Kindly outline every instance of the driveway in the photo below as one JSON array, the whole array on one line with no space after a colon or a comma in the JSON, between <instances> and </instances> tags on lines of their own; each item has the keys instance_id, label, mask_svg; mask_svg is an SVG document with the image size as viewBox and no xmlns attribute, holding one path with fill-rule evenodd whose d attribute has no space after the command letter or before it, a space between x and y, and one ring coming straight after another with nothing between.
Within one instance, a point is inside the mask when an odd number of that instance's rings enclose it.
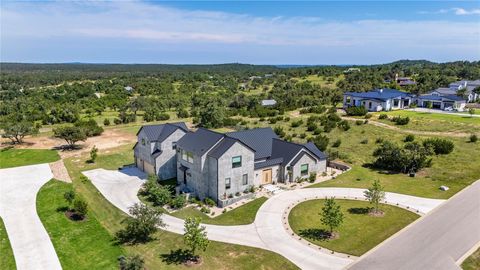
<instances>
[{"instance_id":1,"label":"driveway","mask_svg":"<svg viewBox=\"0 0 480 270\"><path fill-rule=\"evenodd\" d=\"M435 109L421 108L414 108L410 109L405 109L409 111L422 112L432 113L443 114L453 115L467 117L480 117L480 115L476 114L470 115L468 112L468 108L467 111L462 113L456 112L452 112Z\"/></svg>"},{"instance_id":2,"label":"driveway","mask_svg":"<svg viewBox=\"0 0 480 270\"><path fill-rule=\"evenodd\" d=\"M423 218L412 224L374 249L363 255L359 261L352 265L349 269L406 269L410 270L425 269L460 269L459 265L466 254L480 242L480 180L455 195L445 203Z\"/></svg>"},{"instance_id":3,"label":"driveway","mask_svg":"<svg viewBox=\"0 0 480 270\"><path fill-rule=\"evenodd\" d=\"M51 270L62 269L53 245L36 212L36 195L40 188L53 177L50 168L48 164L35 165L11 168L0 170L0 215L4 221L7 233L10 240L18 270L24 270L39 269Z\"/></svg>"},{"instance_id":4,"label":"driveway","mask_svg":"<svg viewBox=\"0 0 480 270\"><path fill-rule=\"evenodd\" d=\"M364 189L342 188L310 188L282 192L272 197L263 204L257 213L254 223L248 225L230 226L205 225L210 240L256 247L270 250L282 255L303 269L341 269L353 262L353 258L342 255L331 254L299 241L284 226L284 216L288 211L288 209L302 201L307 200L334 196L338 198L358 199L363 198ZM136 195L146 178L134 168L122 172L99 169L83 172L92 182L107 200L124 212L128 212L128 207L140 201ZM420 214L424 214L429 212L445 200L429 199L387 192L386 199L388 203L406 207ZM183 234L183 220L164 214L163 219L167 226L166 230L176 233Z\"/></svg>"}]
</instances>

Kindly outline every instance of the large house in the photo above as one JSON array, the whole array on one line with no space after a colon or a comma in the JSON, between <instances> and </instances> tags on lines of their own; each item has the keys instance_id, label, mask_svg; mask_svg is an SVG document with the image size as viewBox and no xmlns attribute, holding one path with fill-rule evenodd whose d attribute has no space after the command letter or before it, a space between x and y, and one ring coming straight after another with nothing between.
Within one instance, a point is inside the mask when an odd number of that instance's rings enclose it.
<instances>
[{"instance_id":1,"label":"large house","mask_svg":"<svg viewBox=\"0 0 480 270\"><path fill-rule=\"evenodd\" d=\"M136 164L138 168L150 174L157 174L162 179L177 177L178 190L203 199L209 197L222 207L235 202L246 196L244 192L253 187L280 182L293 182L303 178L308 178L311 173L326 172L326 155L317 148L313 143L299 144L280 140L271 128L260 128L222 134L204 128L200 128L193 132L188 130L184 123L173 123L150 126L143 126L138 133L138 141L134 148Z\"/></svg>"},{"instance_id":2,"label":"large house","mask_svg":"<svg viewBox=\"0 0 480 270\"><path fill-rule=\"evenodd\" d=\"M178 123L172 123L156 125L146 125L141 127L137 134L137 142L134 147L134 155L136 166L141 170L149 174L155 174L159 176L159 178L164 180L174 178L176 177L177 170L176 157L176 143L189 131L185 123L180 122Z\"/></svg>"},{"instance_id":3,"label":"large house","mask_svg":"<svg viewBox=\"0 0 480 270\"><path fill-rule=\"evenodd\" d=\"M455 96L459 95L459 91L464 90L465 92L464 94L465 98L462 98L467 102L474 102L480 98L480 94L472 91L480 86L480 80L476 80L472 81L463 80L463 81L454 82L449 84L449 87L438 88L429 93L429 95L448 96Z\"/></svg>"},{"instance_id":4,"label":"large house","mask_svg":"<svg viewBox=\"0 0 480 270\"><path fill-rule=\"evenodd\" d=\"M252 187L279 182L292 182L302 178L308 178L311 173L326 172L326 155L317 148L313 143L299 144L284 141L278 138L271 128L260 128L223 134L199 127L197 131L188 133L177 142L177 183L182 191L196 195L201 199L209 197L216 201L219 206L224 206L232 203L242 198L237 196Z\"/></svg>"},{"instance_id":5,"label":"large house","mask_svg":"<svg viewBox=\"0 0 480 270\"><path fill-rule=\"evenodd\" d=\"M399 109L408 108L413 102L414 95L394 89L377 89L372 91L364 92L345 92L344 95L343 106L345 109L349 107L356 106L356 107L363 106L369 111L375 112L380 111L387 111Z\"/></svg>"},{"instance_id":6,"label":"large house","mask_svg":"<svg viewBox=\"0 0 480 270\"><path fill-rule=\"evenodd\" d=\"M426 95L422 95L417 97L416 101L419 107L423 107L428 108L430 103L432 109L439 109L444 110L451 107L451 110L455 110L462 111L464 110L466 104L466 100L462 97L455 95L447 94L442 94L435 91Z\"/></svg>"}]
</instances>

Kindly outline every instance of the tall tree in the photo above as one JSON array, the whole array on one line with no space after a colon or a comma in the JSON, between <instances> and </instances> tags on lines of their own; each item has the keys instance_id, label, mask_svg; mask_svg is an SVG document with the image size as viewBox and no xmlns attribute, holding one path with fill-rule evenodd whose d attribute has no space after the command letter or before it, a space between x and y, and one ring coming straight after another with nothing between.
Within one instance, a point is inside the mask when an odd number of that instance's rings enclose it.
<instances>
[{"instance_id":1,"label":"tall tree","mask_svg":"<svg viewBox=\"0 0 480 270\"><path fill-rule=\"evenodd\" d=\"M88 138L84 132L81 128L74 126L63 126L65 127L60 127L56 128L53 130L54 134L55 137L60 138L65 140L70 148L74 148L77 141L84 141Z\"/></svg>"},{"instance_id":2,"label":"tall tree","mask_svg":"<svg viewBox=\"0 0 480 270\"><path fill-rule=\"evenodd\" d=\"M379 213L379 202L385 199L385 193L381 184L380 185L380 181L376 179L368 190L364 191L364 195L369 202L374 205L374 213Z\"/></svg>"},{"instance_id":3,"label":"tall tree","mask_svg":"<svg viewBox=\"0 0 480 270\"><path fill-rule=\"evenodd\" d=\"M320 214L321 216L321 220L322 224L329 227L329 230L331 237L333 234L334 229L340 226L343 222L343 214L341 211L340 205L336 203L334 198L333 197L331 198L326 198L325 201L324 205Z\"/></svg>"},{"instance_id":4,"label":"tall tree","mask_svg":"<svg viewBox=\"0 0 480 270\"><path fill-rule=\"evenodd\" d=\"M201 250L205 251L208 246L210 242L207 237L207 234L204 226L200 226L200 218L188 218L185 220L184 237L184 241L186 245L190 247L190 252L193 259L198 259L198 256L196 254L197 249L201 249Z\"/></svg>"},{"instance_id":5,"label":"tall tree","mask_svg":"<svg viewBox=\"0 0 480 270\"><path fill-rule=\"evenodd\" d=\"M3 130L2 137L10 139L14 144L22 144L23 142L24 137L28 135L32 135L38 133L38 128L36 128L33 122L23 121L6 121L0 125L0 128Z\"/></svg>"}]
</instances>

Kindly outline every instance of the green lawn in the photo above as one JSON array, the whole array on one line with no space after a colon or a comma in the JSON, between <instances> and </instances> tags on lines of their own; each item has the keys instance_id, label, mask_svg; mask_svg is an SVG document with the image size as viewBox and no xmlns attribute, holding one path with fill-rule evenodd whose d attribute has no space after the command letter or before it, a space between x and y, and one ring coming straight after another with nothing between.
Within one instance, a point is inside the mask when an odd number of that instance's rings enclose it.
<instances>
[{"instance_id":1,"label":"green lawn","mask_svg":"<svg viewBox=\"0 0 480 270\"><path fill-rule=\"evenodd\" d=\"M60 158L56 150L38 149L17 149L12 148L0 150L0 169L14 167L53 162L59 160Z\"/></svg>"},{"instance_id":2,"label":"green lawn","mask_svg":"<svg viewBox=\"0 0 480 270\"><path fill-rule=\"evenodd\" d=\"M476 270L480 269L480 248L479 248L462 263L461 267L465 270Z\"/></svg>"},{"instance_id":3,"label":"green lawn","mask_svg":"<svg viewBox=\"0 0 480 270\"><path fill-rule=\"evenodd\" d=\"M55 180L51 180L42 187L37 196L37 211L42 222L50 236L62 266L65 269L118 269L118 263L116 258L123 254L122 248L114 243L112 236L104 229L94 216L88 215L87 219L83 221L72 221L65 216L64 211L68 205L63 197L64 193L72 188L72 185Z\"/></svg>"},{"instance_id":4,"label":"green lawn","mask_svg":"<svg viewBox=\"0 0 480 270\"><path fill-rule=\"evenodd\" d=\"M253 223L255 219L256 214L258 210L261 206L267 199L266 197L260 197L237 208L229 211L217 217L212 218L196 209L191 207L185 208L175 212L171 215L184 219L188 217L198 217L202 219L202 223L218 225L241 225Z\"/></svg>"},{"instance_id":5,"label":"green lawn","mask_svg":"<svg viewBox=\"0 0 480 270\"><path fill-rule=\"evenodd\" d=\"M315 244L334 251L360 256L380 243L418 218L419 216L409 211L396 207L388 205L382 205L381 208L385 214L383 217L374 217L364 213L371 205L367 202L363 201L343 200L335 200L341 207L344 217L343 224L334 231L339 232L339 238L332 240L327 240L321 237L328 228L320 223L321 218L319 214L324 204L324 200L310 200L299 204L292 209L289 215L289 223L293 231L298 235Z\"/></svg>"},{"instance_id":6,"label":"green lawn","mask_svg":"<svg viewBox=\"0 0 480 270\"><path fill-rule=\"evenodd\" d=\"M421 131L448 132L467 132L465 133L473 132L477 133L480 132L480 118L460 115L449 114L433 113L419 112L400 110L395 111L375 113L374 121L375 120L391 125L396 124L386 119L382 120L377 119L378 115L382 114L386 114L391 117L395 116L410 117L410 122L406 125L396 125L399 129L407 129Z\"/></svg>"},{"instance_id":7,"label":"green lawn","mask_svg":"<svg viewBox=\"0 0 480 270\"><path fill-rule=\"evenodd\" d=\"M75 189L88 201L91 211L90 215L96 218L111 235L124 226L120 222L126 216L121 211L108 202L88 180L82 180L80 172L96 168L115 169L125 164L133 162L132 144L105 151L100 151L95 164L86 164L85 161L89 158L87 153L79 157L68 158L64 162L72 178ZM201 269L298 269L295 265L276 253L260 249L217 242L212 242L206 252L202 254L203 264L194 268ZM176 261L181 250L186 248L182 236L161 230L156 236L157 239L149 243L132 246L122 246L128 255L138 254L145 259L147 269L189 269Z\"/></svg>"},{"instance_id":8,"label":"green lawn","mask_svg":"<svg viewBox=\"0 0 480 270\"><path fill-rule=\"evenodd\" d=\"M2 219L0 218L0 255L1 253L0 260L0 269L7 270L12 270L16 269L16 266L14 257L13 253L7 233Z\"/></svg>"}]
</instances>

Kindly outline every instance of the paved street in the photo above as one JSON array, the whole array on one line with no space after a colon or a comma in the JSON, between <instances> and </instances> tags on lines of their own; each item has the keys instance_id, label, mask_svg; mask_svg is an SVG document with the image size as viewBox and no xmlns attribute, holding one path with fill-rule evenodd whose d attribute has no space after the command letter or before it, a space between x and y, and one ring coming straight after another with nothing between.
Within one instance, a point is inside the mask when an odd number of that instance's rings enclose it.
<instances>
[{"instance_id":1,"label":"paved street","mask_svg":"<svg viewBox=\"0 0 480 270\"><path fill-rule=\"evenodd\" d=\"M283 225L283 216L288 208L304 200L334 196L338 198L363 198L363 189L345 188L312 188L281 192L265 202L259 210L253 224L236 226L205 225L209 238L216 241L257 247L273 251L282 255L303 269L343 269L354 260L345 256L334 255L320 250L316 247L300 242L287 231ZM100 169L83 172L92 182L106 199L124 212L128 212L128 207L140 201L136 195L144 180L144 176L136 172L135 167L123 172ZM442 200L429 199L387 192L386 199L389 203L409 208L414 211L424 215L445 201ZM167 226L166 230L177 233L183 233L183 220L164 214L163 219Z\"/></svg>"},{"instance_id":2,"label":"paved street","mask_svg":"<svg viewBox=\"0 0 480 270\"><path fill-rule=\"evenodd\" d=\"M50 168L48 164L35 165L11 168L0 170L0 215L4 221L7 233L10 240L17 267L18 270L52 270L61 269L61 266L51 241L36 212L36 196L39 189L53 177Z\"/></svg>"},{"instance_id":3,"label":"paved street","mask_svg":"<svg viewBox=\"0 0 480 270\"><path fill-rule=\"evenodd\" d=\"M480 180L457 194L430 214L411 225L395 236L389 239L378 247L366 254L349 269L406 269L410 270L431 269L460 269L458 260L468 251L480 241Z\"/></svg>"}]
</instances>

